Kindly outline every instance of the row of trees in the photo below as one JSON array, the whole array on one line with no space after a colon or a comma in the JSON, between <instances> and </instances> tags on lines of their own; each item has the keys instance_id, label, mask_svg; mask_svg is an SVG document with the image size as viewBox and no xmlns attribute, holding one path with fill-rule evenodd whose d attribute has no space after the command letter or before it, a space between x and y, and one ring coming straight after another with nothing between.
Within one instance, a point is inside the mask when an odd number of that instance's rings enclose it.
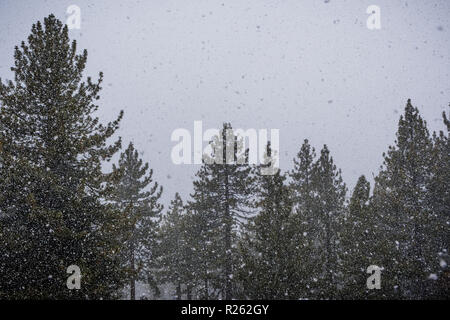
<instances>
[{"instance_id":1,"label":"row of trees","mask_svg":"<svg viewBox=\"0 0 450 320\"><path fill-rule=\"evenodd\" d=\"M449 138L450 122L443 114L446 131L430 134L418 111L408 99L404 114L400 118L396 142L389 148L372 192L365 176L360 177L349 200L346 187L326 145L317 156L315 150L305 139L290 172L262 175L260 169L269 164L273 155L268 143L265 164L251 166L237 159L246 156L244 141L224 134L232 126L225 123L223 133L211 142L213 153L206 157L226 156L224 146L233 146L235 164L220 164L206 160L196 175L191 196L184 202L177 193L165 214L160 199L163 189L152 179L153 171L143 162L133 144L129 144L109 173L103 172L102 165L121 149L121 139L109 144L117 129L123 114L104 126L95 115L103 74L96 82L82 77L88 53L77 54L75 41L69 41L67 28L51 14L44 22L33 25L28 41L15 49L14 81L0 82L0 298L17 299L35 298L76 299L121 298L126 287L132 300L136 297L136 281L148 283L157 295L162 284L173 284L176 298L215 299L248 298L252 299L429 298L448 298L450 282L447 266L449 235ZM382 285L380 290L368 290L366 269L370 264L382 267ZM79 291L66 288L67 267L74 264L81 268L82 279Z\"/></svg>"},{"instance_id":2,"label":"row of trees","mask_svg":"<svg viewBox=\"0 0 450 320\"><path fill-rule=\"evenodd\" d=\"M177 284L177 296L181 298L183 284L189 299L194 289L197 298L303 299L354 299L377 298L400 299L449 298L450 281L447 262L448 257L450 200L449 196L450 166L449 121L443 113L446 132L429 134L426 124L409 100L400 119L395 144L388 149L371 195L370 184L364 176L360 176L348 202L346 196L347 188L325 144L317 157L309 141L305 140L294 161L294 169L287 173L278 172L274 175L261 175L257 167L204 164L197 174L192 198L185 206L177 194L160 228L160 235L166 246L160 256L161 269L173 276L170 281ZM367 284L367 268L373 264L381 268L381 289L368 289ZM173 256L177 258L176 263L167 258ZM267 153L270 161L270 144Z\"/></svg>"}]
</instances>

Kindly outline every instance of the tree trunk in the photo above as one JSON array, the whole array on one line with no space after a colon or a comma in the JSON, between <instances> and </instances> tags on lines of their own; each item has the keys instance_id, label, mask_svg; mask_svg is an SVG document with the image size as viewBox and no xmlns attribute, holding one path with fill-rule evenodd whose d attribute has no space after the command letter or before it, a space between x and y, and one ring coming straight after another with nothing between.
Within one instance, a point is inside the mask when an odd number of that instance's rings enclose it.
<instances>
[{"instance_id":1,"label":"tree trunk","mask_svg":"<svg viewBox=\"0 0 450 320\"><path fill-rule=\"evenodd\" d=\"M178 282L176 290L177 300L181 300L181 284L182 283Z\"/></svg>"},{"instance_id":2,"label":"tree trunk","mask_svg":"<svg viewBox=\"0 0 450 320\"><path fill-rule=\"evenodd\" d=\"M186 293L187 295L187 300L191 300L192 299L191 286L189 285L187 285Z\"/></svg>"},{"instance_id":3,"label":"tree trunk","mask_svg":"<svg viewBox=\"0 0 450 320\"><path fill-rule=\"evenodd\" d=\"M232 285L230 276L232 272L232 267L231 244L231 225L232 223L230 214L229 201L229 185L228 174L226 171L225 180L225 282L226 280L225 287L225 300L232 300Z\"/></svg>"},{"instance_id":4,"label":"tree trunk","mask_svg":"<svg viewBox=\"0 0 450 320\"><path fill-rule=\"evenodd\" d=\"M131 270L130 289L130 300L135 300L135 262L134 245L132 241L131 240L130 249L130 266Z\"/></svg>"}]
</instances>

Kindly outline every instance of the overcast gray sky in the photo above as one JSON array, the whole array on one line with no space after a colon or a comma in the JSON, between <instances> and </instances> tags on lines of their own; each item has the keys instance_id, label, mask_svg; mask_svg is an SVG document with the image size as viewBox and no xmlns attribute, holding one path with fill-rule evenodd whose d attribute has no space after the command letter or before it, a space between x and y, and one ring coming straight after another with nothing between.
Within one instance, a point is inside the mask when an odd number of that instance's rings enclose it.
<instances>
[{"instance_id":1,"label":"overcast gray sky","mask_svg":"<svg viewBox=\"0 0 450 320\"><path fill-rule=\"evenodd\" d=\"M408 97L418 107L432 130L442 129L441 112L448 109L450 98L450 22L450 1L419 1L367 0L353 1L323 0L183 1L100 1L49 1L0 0L0 78L12 79L10 68L13 64L13 48L28 36L32 24L52 13L65 22L67 18L66 8L73 3L81 8L81 30L70 30L70 36L89 52L87 74L94 76L101 70L105 76L99 115L103 120L112 120L122 108L126 112L119 134L123 137L125 145L132 140L154 170L156 179L165 187L165 203L179 190L185 199L191 188L191 182L198 165L173 165L169 154L176 143L170 141L171 132L178 127L193 130L193 120L203 120L203 128L220 128L222 121L230 121L235 128L280 128L281 170L292 168L292 160L306 137L319 150L324 143L329 145L336 164L343 170L343 178L351 188L360 174L370 177L377 172L382 162L382 154L394 140L398 119ZM381 10L381 30L369 30L366 26L368 5L378 5Z\"/></svg>"}]
</instances>

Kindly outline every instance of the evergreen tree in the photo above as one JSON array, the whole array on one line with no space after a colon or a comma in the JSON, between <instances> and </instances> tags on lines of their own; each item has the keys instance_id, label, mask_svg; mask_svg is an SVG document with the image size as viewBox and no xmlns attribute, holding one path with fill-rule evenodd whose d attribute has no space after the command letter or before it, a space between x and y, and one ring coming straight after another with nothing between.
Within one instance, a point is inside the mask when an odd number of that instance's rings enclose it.
<instances>
[{"instance_id":1,"label":"evergreen tree","mask_svg":"<svg viewBox=\"0 0 450 320\"><path fill-rule=\"evenodd\" d=\"M443 121L446 128L446 132L433 133L433 146L431 158L431 176L427 191L427 204L436 227L432 232L432 247L435 248L434 254L437 254L439 260L434 262L439 264L439 268L433 268L436 277L432 276L430 280L435 281L429 284L429 293L431 297L441 298L450 296L450 273L448 269L448 246L450 242L450 234L448 226L450 225L450 145L449 137L450 135L450 122L444 111L443 114Z\"/></svg>"},{"instance_id":2,"label":"evergreen tree","mask_svg":"<svg viewBox=\"0 0 450 320\"><path fill-rule=\"evenodd\" d=\"M219 238L217 246L220 252L213 252L217 257L218 278L214 281L223 298L230 299L234 296L233 279L236 267L236 230L248 212L248 201L251 194L251 187L250 167L246 164L245 153L243 149L243 142L238 140L229 124L224 124L219 136L215 137L211 144L213 152L212 156L204 155L204 163L196 175L197 179L194 184L193 202L197 204L198 212L206 213L212 216L212 224L218 224L215 232Z\"/></svg>"},{"instance_id":3,"label":"evergreen tree","mask_svg":"<svg viewBox=\"0 0 450 320\"><path fill-rule=\"evenodd\" d=\"M299 261L297 260L294 224L292 220L292 202L289 188L285 183L285 176L281 174L279 170L273 175L262 175L259 170L263 165L256 169L256 200L254 206L258 211L257 215L251 218L245 227L245 231L240 242L241 266L238 274L242 289L242 298L259 299L294 299L299 297L297 286L300 280L298 272ZM268 145L266 164L271 155L270 144Z\"/></svg>"},{"instance_id":4,"label":"evergreen tree","mask_svg":"<svg viewBox=\"0 0 450 320\"><path fill-rule=\"evenodd\" d=\"M196 190L195 196L198 200L189 203L189 212L186 216L186 237L187 247L190 251L187 256L186 264L187 278L187 296L189 297L192 288L197 298L206 300L220 298L223 293L222 270L222 262L220 261L224 245L223 236L220 231L222 226L220 217L217 211L208 208L208 201L204 201L206 197L202 195L200 190Z\"/></svg>"},{"instance_id":5,"label":"evergreen tree","mask_svg":"<svg viewBox=\"0 0 450 320\"><path fill-rule=\"evenodd\" d=\"M372 265L380 266L381 262L379 258L376 254L382 235L378 230L378 220L374 213L370 204L370 183L366 180L365 176L360 176L355 187L349 203L348 212L345 218L341 235L342 255L342 266L344 282L344 287L342 290L342 297L348 299L366 299L371 297L380 298L378 290L368 290L366 282L369 275L366 272L368 267Z\"/></svg>"},{"instance_id":6,"label":"evergreen tree","mask_svg":"<svg viewBox=\"0 0 450 320\"><path fill-rule=\"evenodd\" d=\"M111 191L106 186L115 176L101 172L102 162L110 159L120 147L120 139L110 146L106 143L118 127L122 114L113 122L103 125L92 115L99 107L94 103L99 97L100 86L103 76L100 72L99 81L93 82L89 76L86 81L81 81L87 58L87 51L77 55L75 40L70 44L67 27L52 15L44 20L44 26L39 22L33 25L28 41L15 48L14 81L0 82L0 125L2 144L2 164L0 170L0 212L1 220L0 235L3 248L0 253L0 296L8 298L113 298L121 284L122 272L117 255L119 246L115 235L120 226L116 213L112 206L104 204ZM65 269L74 264L81 268L81 290L69 290L66 286L67 274Z\"/></svg>"},{"instance_id":7,"label":"evergreen tree","mask_svg":"<svg viewBox=\"0 0 450 320\"><path fill-rule=\"evenodd\" d=\"M436 237L440 237L439 222L434 214L427 205L427 198L428 188L431 176L432 150L432 142L425 122L421 117L417 108L413 107L409 99L406 105L404 114L400 117L395 145L389 147L387 154L384 154L384 163L377 178L374 193L374 205L381 223L381 233L385 240L382 250L389 253L388 258L384 262L385 273L384 274L385 288L390 297L396 297L414 299L427 297L427 279L430 274L434 274L438 265L438 255L439 249L433 244Z\"/></svg>"},{"instance_id":8,"label":"evergreen tree","mask_svg":"<svg viewBox=\"0 0 450 320\"><path fill-rule=\"evenodd\" d=\"M316 239L313 235L316 233L317 227L314 199L315 192L314 183L314 165L316 156L314 147L312 147L307 139L305 139L296 158L293 159L294 167L289 174L290 178L290 187L294 210L293 212L292 223L296 231L293 235L293 239L297 245L295 251L291 253L296 258L299 263L298 270L299 278L297 282L298 288L297 293L299 298L306 298L310 296L314 286L318 267L315 263L315 243Z\"/></svg>"},{"instance_id":9,"label":"evergreen tree","mask_svg":"<svg viewBox=\"0 0 450 320\"><path fill-rule=\"evenodd\" d=\"M341 282L340 267L341 247L339 243L339 237L342 227L342 221L345 211L345 201L346 187L342 180L341 173L336 167L326 145L322 148L319 159L314 161L315 154L314 149L309 144L308 140L305 140L299 153L294 161L294 168L290 174L291 180L290 186L294 193L295 214L294 218L296 231L295 235L298 260L301 261L299 273L303 280L301 286L306 291L297 293L303 298L337 298L338 286Z\"/></svg>"},{"instance_id":10,"label":"evergreen tree","mask_svg":"<svg viewBox=\"0 0 450 320\"><path fill-rule=\"evenodd\" d=\"M291 181L290 186L292 190L295 201L295 208L298 213L302 212L305 215L311 212L312 208L312 203L313 193L312 195L313 170L314 160L316 156L314 148L309 144L309 140L305 139L300 150L297 155L297 158L293 158L294 167L290 174Z\"/></svg>"},{"instance_id":11,"label":"evergreen tree","mask_svg":"<svg viewBox=\"0 0 450 320\"><path fill-rule=\"evenodd\" d=\"M123 257L124 265L130 270L130 299L135 301L135 284L136 280L147 280L152 277L150 267L155 258L154 251L156 244L157 220L163 208L159 201L162 193L162 189L157 182L153 182L153 170L149 168L148 162L145 165L131 142L128 147L120 156L118 166L113 165L113 171L117 173L121 177L119 182L115 187L115 191L112 196L111 199L126 218L126 226L123 251Z\"/></svg>"},{"instance_id":12,"label":"evergreen tree","mask_svg":"<svg viewBox=\"0 0 450 320\"><path fill-rule=\"evenodd\" d=\"M316 217L315 230L308 236L316 238L314 246L315 252L314 257L318 259L319 270L315 277L317 281L313 280L316 284L314 293L323 298L336 298L337 293L341 280L339 276L340 252L339 235L342 228L342 219L345 213L345 204L346 186L342 179L340 169L336 168L327 146L325 144L320 155L313 168L314 201L314 212Z\"/></svg>"},{"instance_id":13,"label":"evergreen tree","mask_svg":"<svg viewBox=\"0 0 450 320\"><path fill-rule=\"evenodd\" d=\"M159 239L160 241L158 259L159 278L161 283L171 283L176 285L176 296L179 301L182 296L182 285L189 286L191 279L189 275L191 265L188 263L192 254L186 238L189 231L186 227L186 215L184 206L180 195L176 193L167 213L163 218L162 223L159 229Z\"/></svg>"}]
</instances>

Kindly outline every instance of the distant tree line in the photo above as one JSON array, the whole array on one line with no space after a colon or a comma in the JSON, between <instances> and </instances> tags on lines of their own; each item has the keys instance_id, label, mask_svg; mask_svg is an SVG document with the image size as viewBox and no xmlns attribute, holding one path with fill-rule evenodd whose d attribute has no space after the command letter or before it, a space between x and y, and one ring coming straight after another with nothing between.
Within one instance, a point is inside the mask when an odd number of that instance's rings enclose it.
<instances>
[{"instance_id":1,"label":"distant tree line","mask_svg":"<svg viewBox=\"0 0 450 320\"><path fill-rule=\"evenodd\" d=\"M161 203L162 188L153 178L153 172L131 142L107 174L101 167L122 149L121 139L112 140L124 113L105 125L95 116L103 75L96 81L83 77L87 59L87 50L78 55L75 41L70 42L67 27L51 15L33 26L28 40L15 48L14 81L0 81L0 299L97 299L136 298L136 281L147 283L157 297L162 285L172 284L176 299L449 299L450 273L447 265L450 221L450 146L449 141L450 121L443 112L444 131L430 133L417 108L408 100L399 122L394 144L388 148L372 189L366 177L360 176L350 196L326 144L318 153L308 140L304 140L289 172L278 171L273 175L263 175L260 170L274 158L269 143L266 150L266 163L254 166L236 159L246 155L244 141L224 134L232 125L225 123L221 134L211 141L212 151L225 150L224 146L233 146L236 164L221 164L205 160L196 175L191 196L184 201L177 192L166 212ZM80 290L70 290L66 287L67 267L74 264L80 267L82 276ZM381 267L381 289L369 289L366 284L370 264Z\"/></svg>"}]
</instances>

